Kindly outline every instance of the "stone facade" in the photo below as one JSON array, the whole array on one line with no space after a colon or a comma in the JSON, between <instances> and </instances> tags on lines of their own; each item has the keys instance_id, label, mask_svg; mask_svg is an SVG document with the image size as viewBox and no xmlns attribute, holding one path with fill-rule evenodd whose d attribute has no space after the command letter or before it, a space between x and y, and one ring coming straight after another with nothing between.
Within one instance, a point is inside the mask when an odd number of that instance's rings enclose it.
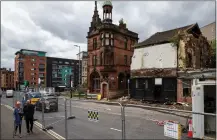
<instances>
[{"instance_id":1,"label":"stone facade","mask_svg":"<svg viewBox=\"0 0 217 140\"><path fill-rule=\"evenodd\" d=\"M101 21L98 14L97 8L97 4L95 1L95 9L92 21L89 30L87 38L88 42L88 61L87 80L88 88L91 93L95 92L99 93L100 92L104 98L114 98L123 95L123 92L126 88L127 78L130 79L130 69L131 59L134 50L132 46L138 42L138 34L128 30L126 26L123 22L120 22L119 26L112 23L112 10L113 6L106 3L103 6L103 20ZM107 85L109 86L109 91L105 90L107 89ZM109 84L100 85L105 82Z\"/></svg>"}]
</instances>

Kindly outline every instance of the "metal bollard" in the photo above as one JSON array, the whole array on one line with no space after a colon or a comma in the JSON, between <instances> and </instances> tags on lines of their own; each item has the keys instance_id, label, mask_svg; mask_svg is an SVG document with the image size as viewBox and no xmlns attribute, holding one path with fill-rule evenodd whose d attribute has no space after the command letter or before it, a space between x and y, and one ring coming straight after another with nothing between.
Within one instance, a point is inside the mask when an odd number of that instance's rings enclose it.
<instances>
[{"instance_id":1,"label":"metal bollard","mask_svg":"<svg viewBox=\"0 0 217 140\"><path fill-rule=\"evenodd\" d=\"M42 101L42 129L45 130L45 126L44 113L44 101Z\"/></svg>"},{"instance_id":2,"label":"metal bollard","mask_svg":"<svg viewBox=\"0 0 217 140\"><path fill-rule=\"evenodd\" d=\"M125 107L123 106L121 107L121 111L122 125L122 140L125 140L126 139L125 126Z\"/></svg>"},{"instance_id":3,"label":"metal bollard","mask_svg":"<svg viewBox=\"0 0 217 140\"><path fill-rule=\"evenodd\" d=\"M68 140L68 131L67 118L67 101L65 97L64 99L65 113L65 139Z\"/></svg>"},{"instance_id":4,"label":"metal bollard","mask_svg":"<svg viewBox=\"0 0 217 140\"><path fill-rule=\"evenodd\" d=\"M70 118L72 115L72 110L71 99L70 100Z\"/></svg>"},{"instance_id":5,"label":"metal bollard","mask_svg":"<svg viewBox=\"0 0 217 140\"><path fill-rule=\"evenodd\" d=\"M12 98L13 102L13 108L15 108L15 104L14 93L13 94L13 100Z\"/></svg>"}]
</instances>

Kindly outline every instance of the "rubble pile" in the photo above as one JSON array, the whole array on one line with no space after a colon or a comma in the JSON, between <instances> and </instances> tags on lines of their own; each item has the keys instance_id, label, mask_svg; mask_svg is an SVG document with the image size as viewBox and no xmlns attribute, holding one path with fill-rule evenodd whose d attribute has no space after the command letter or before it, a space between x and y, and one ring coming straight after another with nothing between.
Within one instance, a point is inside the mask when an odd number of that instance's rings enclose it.
<instances>
[{"instance_id":1,"label":"rubble pile","mask_svg":"<svg viewBox=\"0 0 217 140\"><path fill-rule=\"evenodd\" d=\"M146 101L140 100L130 99L129 102L129 104L145 105L147 106L158 107L173 109L183 110L187 110L191 111L192 107L191 104L186 103L182 102L169 102L161 103L157 101Z\"/></svg>"}]
</instances>

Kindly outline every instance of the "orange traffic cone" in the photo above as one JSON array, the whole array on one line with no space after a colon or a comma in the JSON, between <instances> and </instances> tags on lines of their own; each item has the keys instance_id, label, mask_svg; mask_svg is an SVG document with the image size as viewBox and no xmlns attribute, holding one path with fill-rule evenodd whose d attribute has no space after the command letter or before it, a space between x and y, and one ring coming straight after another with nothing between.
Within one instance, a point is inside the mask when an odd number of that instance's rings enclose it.
<instances>
[{"instance_id":1,"label":"orange traffic cone","mask_svg":"<svg viewBox=\"0 0 217 140\"><path fill-rule=\"evenodd\" d=\"M192 119L190 119L188 123L189 123L189 124L188 137L191 138L193 137L192 126Z\"/></svg>"}]
</instances>

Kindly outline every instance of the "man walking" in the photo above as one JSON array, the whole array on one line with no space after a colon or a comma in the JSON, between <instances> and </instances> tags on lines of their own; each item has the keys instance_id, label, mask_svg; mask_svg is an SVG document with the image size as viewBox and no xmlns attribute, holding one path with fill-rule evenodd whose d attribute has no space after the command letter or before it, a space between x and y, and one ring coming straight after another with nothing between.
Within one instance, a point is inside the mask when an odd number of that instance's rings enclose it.
<instances>
[{"instance_id":1,"label":"man walking","mask_svg":"<svg viewBox=\"0 0 217 140\"><path fill-rule=\"evenodd\" d=\"M26 122L26 127L28 135L30 132L33 133L33 127L34 113L34 105L31 104L29 99L28 101L27 99L27 103L24 107L23 110ZM30 124L30 129L29 127Z\"/></svg>"}]
</instances>

